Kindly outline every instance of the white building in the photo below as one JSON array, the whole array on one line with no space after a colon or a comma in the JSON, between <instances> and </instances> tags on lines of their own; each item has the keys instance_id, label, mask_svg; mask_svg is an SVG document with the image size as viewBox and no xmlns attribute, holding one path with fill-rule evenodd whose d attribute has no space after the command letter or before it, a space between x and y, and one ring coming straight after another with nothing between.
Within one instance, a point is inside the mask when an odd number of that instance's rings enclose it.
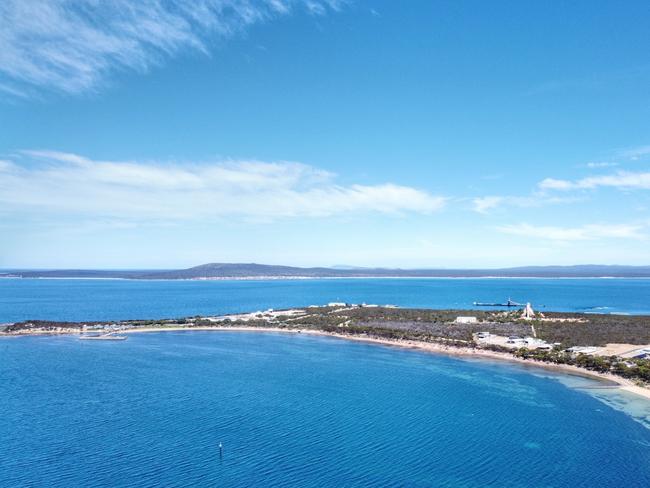
<instances>
[{"instance_id":1,"label":"white building","mask_svg":"<svg viewBox=\"0 0 650 488\"><path fill-rule=\"evenodd\" d=\"M459 316L455 319L455 323L460 324L474 324L478 322L477 318L473 316Z\"/></svg>"},{"instance_id":2,"label":"white building","mask_svg":"<svg viewBox=\"0 0 650 488\"><path fill-rule=\"evenodd\" d=\"M638 359L646 359L650 358L650 348L646 348L635 351L631 357Z\"/></svg>"},{"instance_id":3,"label":"white building","mask_svg":"<svg viewBox=\"0 0 650 488\"><path fill-rule=\"evenodd\" d=\"M575 354L593 355L597 354L600 350L600 348L591 346L573 346L575 347L568 348L567 351L568 352Z\"/></svg>"}]
</instances>

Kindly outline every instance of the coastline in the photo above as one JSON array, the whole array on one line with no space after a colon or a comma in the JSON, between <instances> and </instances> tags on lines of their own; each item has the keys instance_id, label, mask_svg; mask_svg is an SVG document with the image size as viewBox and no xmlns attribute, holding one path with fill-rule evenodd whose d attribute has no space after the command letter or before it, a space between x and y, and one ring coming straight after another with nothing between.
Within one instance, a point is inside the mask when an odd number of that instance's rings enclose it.
<instances>
[{"instance_id":1,"label":"coastline","mask_svg":"<svg viewBox=\"0 0 650 488\"><path fill-rule=\"evenodd\" d=\"M256 332L260 333L275 332L294 334L302 334L329 337L367 343L411 349L437 354L469 358L496 360L500 362L505 361L524 366L529 366L572 375L585 377L609 383L609 386L634 394L650 401L650 388L641 387L629 380L609 373L601 373L570 365L556 364L520 358L504 353L477 348L448 346L436 343L408 340L393 340L336 333L307 329L293 329L266 327L194 327L190 328L176 327L153 327L123 330L122 333L145 333L167 331L175 332L184 331L211 331Z\"/></svg>"},{"instance_id":2,"label":"coastline","mask_svg":"<svg viewBox=\"0 0 650 488\"><path fill-rule=\"evenodd\" d=\"M372 276L355 275L347 276L321 276L299 275L267 275L235 276L216 276L185 278L149 278L109 276L14 276L0 275L0 280L96 280L139 281L199 281L203 282L218 281L294 281L327 280L460 280L642 280L650 281L650 276L614 276L604 275L594 276L518 275L514 276L502 275L455 276L451 275L429 276L402 276L398 275Z\"/></svg>"},{"instance_id":3,"label":"coastline","mask_svg":"<svg viewBox=\"0 0 650 488\"><path fill-rule=\"evenodd\" d=\"M376 276L364 276L360 275L346 276L313 276L289 275L285 276L281 275L225 276L207 277L177 278L99 277L65 276L58 277L50 276L4 276L0 275L0 279L15 280L109 280L132 281L177 281L181 282L188 281L208 282L215 281L276 281L327 280L367 280L383 279L394 280L650 280L650 276L610 276L606 275L598 276L516 276L485 275L473 276L402 276L398 275Z\"/></svg>"},{"instance_id":4,"label":"coastline","mask_svg":"<svg viewBox=\"0 0 650 488\"><path fill-rule=\"evenodd\" d=\"M233 326L210 326L186 327L170 326L168 327L142 327L120 330L120 334L133 334L163 332L192 332L196 331L211 332L241 332L264 333L304 334L373 344L422 351L434 354L441 354L466 359L471 358L513 363L522 366L544 369L565 374L584 377L608 383L606 386L630 393L650 401L650 388L640 386L625 378L608 373L602 373L571 365L551 363L516 357L510 354L478 348L450 346L437 343L409 340L396 340L339 333L312 329L264 327L253 326L249 327ZM5 338L52 336L68 336L79 335L79 332L65 331L56 332L46 331L32 331L25 333L0 333L0 339Z\"/></svg>"}]
</instances>

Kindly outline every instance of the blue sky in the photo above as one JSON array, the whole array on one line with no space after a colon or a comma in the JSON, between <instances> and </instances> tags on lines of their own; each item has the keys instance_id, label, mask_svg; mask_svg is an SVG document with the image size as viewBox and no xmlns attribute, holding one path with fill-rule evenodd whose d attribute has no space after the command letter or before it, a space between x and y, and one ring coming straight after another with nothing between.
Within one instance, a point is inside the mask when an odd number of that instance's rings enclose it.
<instances>
[{"instance_id":1,"label":"blue sky","mask_svg":"<svg viewBox=\"0 0 650 488\"><path fill-rule=\"evenodd\" d=\"M647 33L650 11L648 2L538 2L302 0L94 1L10 0L0 3L0 267L181 267L207 262L259 262L283 264L425 267L490 267L515 265L593 263L650 264L650 41Z\"/></svg>"}]
</instances>

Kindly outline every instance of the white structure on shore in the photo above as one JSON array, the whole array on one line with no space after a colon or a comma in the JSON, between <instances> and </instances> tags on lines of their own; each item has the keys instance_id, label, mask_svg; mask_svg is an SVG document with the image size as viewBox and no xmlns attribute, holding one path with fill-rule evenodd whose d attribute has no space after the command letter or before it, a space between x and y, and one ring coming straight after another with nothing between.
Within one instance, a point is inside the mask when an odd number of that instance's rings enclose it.
<instances>
[{"instance_id":1,"label":"white structure on shore","mask_svg":"<svg viewBox=\"0 0 650 488\"><path fill-rule=\"evenodd\" d=\"M532 307L530 302L528 302L522 312L522 314L521 318L525 320L533 320L535 317L535 313Z\"/></svg>"},{"instance_id":2,"label":"white structure on shore","mask_svg":"<svg viewBox=\"0 0 650 488\"><path fill-rule=\"evenodd\" d=\"M593 355L597 354L600 350L600 348L592 346L576 346L566 349L566 351L575 354Z\"/></svg>"},{"instance_id":3,"label":"white structure on shore","mask_svg":"<svg viewBox=\"0 0 650 488\"><path fill-rule=\"evenodd\" d=\"M478 321L477 317L471 316L459 316L455 319L455 323L460 324L474 324L478 322Z\"/></svg>"}]
</instances>

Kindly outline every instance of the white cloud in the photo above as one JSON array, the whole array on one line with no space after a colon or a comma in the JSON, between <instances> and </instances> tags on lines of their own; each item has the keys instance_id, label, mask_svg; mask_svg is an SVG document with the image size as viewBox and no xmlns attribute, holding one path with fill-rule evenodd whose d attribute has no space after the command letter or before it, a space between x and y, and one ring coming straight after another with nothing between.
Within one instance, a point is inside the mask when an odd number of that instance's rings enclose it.
<instances>
[{"instance_id":1,"label":"white cloud","mask_svg":"<svg viewBox=\"0 0 650 488\"><path fill-rule=\"evenodd\" d=\"M540 190L561 190L584 189L594 189L600 187L610 187L620 189L650 189L650 172L626 172L622 171L611 175L604 175L588 177L574 181L548 178L539 183Z\"/></svg>"},{"instance_id":2,"label":"white cloud","mask_svg":"<svg viewBox=\"0 0 650 488\"><path fill-rule=\"evenodd\" d=\"M484 197L479 197L472 200L474 207L474 211L484 214L497 207L504 202L506 197L494 196L488 196Z\"/></svg>"},{"instance_id":3,"label":"white cloud","mask_svg":"<svg viewBox=\"0 0 650 488\"><path fill-rule=\"evenodd\" d=\"M570 181L551 178L547 178L542 181L538 185L541 190L569 190L575 188L575 184Z\"/></svg>"},{"instance_id":4,"label":"white cloud","mask_svg":"<svg viewBox=\"0 0 650 488\"><path fill-rule=\"evenodd\" d=\"M427 214L442 209L446 199L414 188L390 183L375 185L356 184L345 186L337 184L335 175L305 164L290 162L233 161L194 164L124 161L98 161L73 154L50 151L24 151L19 163L7 161L0 162L0 208L15 215L21 213L38 215L79 216L140 221L208 220L218 218L237 218L271 220L296 217L324 217L354 213L369 213L396 214L408 212Z\"/></svg>"},{"instance_id":5,"label":"white cloud","mask_svg":"<svg viewBox=\"0 0 650 488\"><path fill-rule=\"evenodd\" d=\"M501 232L512 235L557 241L572 241L595 240L604 238L633 239L640 239L645 237L642 233L646 226L638 224L591 224L578 227L536 226L525 223L506 225L496 228Z\"/></svg>"},{"instance_id":6,"label":"white cloud","mask_svg":"<svg viewBox=\"0 0 650 488\"><path fill-rule=\"evenodd\" d=\"M25 96L25 93L44 88L74 94L95 89L102 84L111 73L125 69L143 72L167 58L187 49L208 53L211 41L232 35L252 24L265 21L300 8L312 14L321 15L330 10L339 10L343 0L122 0L101 1L93 0L3 0L0 4L0 90L15 96Z\"/></svg>"},{"instance_id":7,"label":"white cloud","mask_svg":"<svg viewBox=\"0 0 650 488\"><path fill-rule=\"evenodd\" d=\"M477 197L472 200L474 211L483 214L487 214L500 207L510 206L508 207L530 208L541 207L547 205L567 203L572 203L579 200L573 196L567 197L552 197L538 193L528 196L493 196Z\"/></svg>"},{"instance_id":8,"label":"white cloud","mask_svg":"<svg viewBox=\"0 0 650 488\"><path fill-rule=\"evenodd\" d=\"M618 163L614 162L590 162L586 164L586 167L593 169L609 167L613 167L618 166Z\"/></svg>"}]
</instances>

